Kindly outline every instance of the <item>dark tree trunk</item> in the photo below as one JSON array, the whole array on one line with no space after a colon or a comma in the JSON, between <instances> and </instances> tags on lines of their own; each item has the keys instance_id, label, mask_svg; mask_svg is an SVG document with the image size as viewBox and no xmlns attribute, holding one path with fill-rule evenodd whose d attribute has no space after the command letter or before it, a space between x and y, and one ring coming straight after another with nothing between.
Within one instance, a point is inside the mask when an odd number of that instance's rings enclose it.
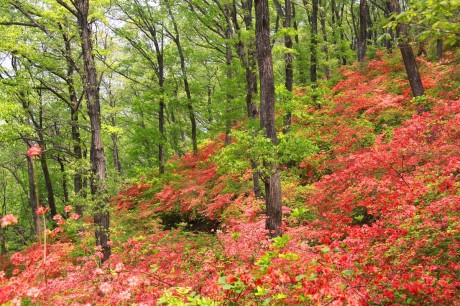
<instances>
[{"instance_id":1,"label":"dark tree trunk","mask_svg":"<svg viewBox=\"0 0 460 306\"><path fill-rule=\"evenodd\" d=\"M7 193L6 195L7 187L7 181L5 180L3 181L2 182L2 189L3 199L1 215L0 216L2 216L6 215ZM3 255L7 254L6 241L5 231L7 230L0 226L1 254Z\"/></svg>"},{"instance_id":2,"label":"dark tree trunk","mask_svg":"<svg viewBox=\"0 0 460 306\"><path fill-rule=\"evenodd\" d=\"M57 160L60 165L60 169L62 177L62 186L63 190L64 202L67 203L69 202L69 195L67 183L67 176L65 172L65 165L63 160L59 157L58 156Z\"/></svg>"},{"instance_id":3,"label":"dark tree trunk","mask_svg":"<svg viewBox=\"0 0 460 306\"><path fill-rule=\"evenodd\" d=\"M254 45L253 43L245 44L240 35L241 30L238 21L238 17L235 7L232 11L233 24L239 35L238 42L236 46L238 55L245 69L246 89L246 105L248 118L257 118L258 114L258 110L257 105L254 101L257 94L257 78ZM243 18L246 30L248 31L252 30L252 0L246 0L242 2L244 18Z\"/></svg>"},{"instance_id":4,"label":"dark tree trunk","mask_svg":"<svg viewBox=\"0 0 460 306\"><path fill-rule=\"evenodd\" d=\"M48 205L50 209L51 216L56 216L57 212L55 201L54 192L50 174L49 171L47 163L46 154L46 146L43 142L41 146L43 150L40 155L40 159L41 165L42 170L45 181L46 190L47 190Z\"/></svg>"},{"instance_id":5,"label":"dark tree trunk","mask_svg":"<svg viewBox=\"0 0 460 306\"><path fill-rule=\"evenodd\" d=\"M388 33L390 37L389 38L385 38L384 43L386 49L388 54L391 54L393 48L392 43L394 40L394 33L391 27L388 31ZM385 5L385 6L381 8L383 9L385 18L389 18L391 14L390 2L386 0Z\"/></svg>"},{"instance_id":6,"label":"dark tree trunk","mask_svg":"<svg viewBox=\"0 0 460 306\"><path fill-rule=\"evenodd\" d=\"M238 21L236 9L234 6L232 13L233 23L235 28L239 35L237 46L237 52L243 65L245 68L246 90L246 101L247 115L250 120L256 120L259 114L257 105L255 102L255 98L257 95L257 80L255 54L255 47L253 43L245 44L240 35L241 30ZM253 0L246 0L241 2L244 16L243 20L247 31L251 31L253 23L252 10L253 4ZM261 198L260 178L259 180L260 175L256 169L256 164L254 160L250 162L253 175L253 190L256 198Z\"/></svg>"},{"instance_id":7,"label":"dark tree trunk","mask_svg":"<svg viewBox=\"0 0 460 306\"><path fill-rule=\"evenodd\" d=\"M328 39L326 28L326 15L324 11L323 10L320 14L320 19L322 36L324 45L322 48L322 52L324 53L326 58L326 62L324 65L324 69L325 75L327 79L330 79L330 72L331 74L329 63L328 65L329 60L329 56Z\"/></svg>"},{"instance_id":8,"label":"dark tree trunk","mask_svg":"<svg viewBox=\"0 0 460 306\"><path fill-rule=\"evenodd\" d=\"M424 94L424 90L416 63L415 55L414 54L412 48L409 43L408 36L408 28L406 24L399 23L396 27L396 35L398 39L398 46L401 52L403 59L406 71L412 91L414 97L420 96ZM401 9L398 0L387 0L388 6L392 13L401 14Z\"/></svg>"},{"instance_id":9,"label":"dark tree trunk","mask_svg":"<svg viewBox=\"0 0 460 306\"><path fill-rule=\"evenodd\" d=\"M360 62L364 61L365 55L366 57L367 37L367 31L368 19L367 21L368 13L368 7L367 0L360 0L359 13L359 21L360 25L358 39L358 61Z\"/></svg>"},{"instance_id":10,"label":"dark tree trunk","mask_svg":"<svg viewBox=\"0 0 460 306\"><path fill-rule=\"evenodd\" d=\"M227 105L227 113L225 117L225 145L230 145L230 139L231 125L232 125L230 115L232 112L232 101L234 97L230 91L232 90L227 89L226 99ZM230 85L233 78L232 63L232 50L231 46L229 42L231 38L231 31L230 29L231 25L228 25L226 36L227 41L226 46L226 71L227 69L226 75L228 83Z\"/></svg>"},{"instance_id":11,"label":"dark tree trunk","mask_svg":"<svg viewBox=\"0 0 460 306\"><path fill-rule=\"evenodd\" d=\"M28 171L29 193L29 204L32 211L32 214L34 226L34 231L38 238L41 232L40 227L40 222L36 213L36 211L38 207L38 195L35 182L35 175L34 171L35 171L32 157L27 156Z\"/></svg>"},{"instance_id":12,"label":"dark tree trunk","mask_svg":"<svg viewBox=\"0 0 460 306\"><path fill-rule=\"evenodd\" d=\"M80 164L83 159L83 154L81 146L81 141L79 125L78 112L78 105L73 104L71 108L71 130L73 146L73 152L74 156L77 161L77 169L75 169L75 173L73 178L74 190L76 196L85 196L82 194L83 184L83 180L81 170L81 166ZM83 214L83 206L80 204L76 204L76 213L82 216ZM77 101L75 95L75 102Z\"/></svg>"},{"instance_id":13,"label":"dark tree trunk","mask_svg":"<svg viewBox=\"0 0 460 306\"><path fill-rule=\"evenodd\" d=\"M269 9L268 0L255 0L256 24L256 43L258 59L260 83L260 109L261 127L265 132L265 136L270 139L273 145L277 146L277 138L275 120L274 78L271 48L270 37L270 32ZM279 166L275 163L266 165L269 175L264 179L266 198L265 196L267 217L266 222L266 228L272 236L278 236L282 235L281 223L282 219L282 202Z\"/></svg>"},{"instance_id":14,"label":"dark tree trunk","mask_svg":"<svg viewBox=\"0 0 460 306\"><path fill-rule=\"evenodd\" d=\"M163 42L160 46L158 35L157 37L157 29L153 27L148 27L151 34L155 48L155 52L157 61L157 67L156 72L160 89L159 112L159 126L160 138L158 146L159 172L163 174L165 170L165 152L164 144L166 140L165 127L165 113L164 90L165 75L164 70L165 66L164 61L164 57ZM163 36L160 38L163 39Z\"/></svg>"},{"instance_id":15,"label":"dark tree trunk","mask_svg":"<svg viewBox=\"0 0 460 306\"><path fill-rule=\"evenodd\" d=\"M439 38L438 40L437 38L437 43L436 47L437 53L437 61L440 62L442 58L443 48L443 42L441 38Z\"/></svg>"},{"instance_id":16,"label":"dark tree trunk","mask_svg":"<svg viewBox=\"0 0 460 306\"><path fill-rule=\"evenodd\" d=\"M285 56L285 87L288 91L292 92L293 88L293 56L291 51L293 47L293 42L291 37L287 32L284 36L284 45L286 49ZM275 4L277 8L278 14L283 20L283 25L284 29L288 29L291 27L292 17L292 8L290 0L285 0L284 5L284 9L281 5L277 0L275 0ZM286 133L288 132L291 124L291 119L292 115L290 111L288 111L284 119L284 125L283 132Z\"/></svg>"},{"instance_id":17,"label":"dark tree trunk","mask_svg":"<svg viewBox=\"0 0 460 306\"><path fill-rule=\"evenodd\" d=\"M312 0L312 5L311 26L311 30L310 53L311 51L310 60L310 80L313 85L317 82L317 56L318 34L318 0Z\"/></svg>"},{"instance_id":18,"label":"dark tree trunk","mask_svg":"<svg viewBox=\"0 0 460 306\"><path fill-rule=\"evenodd\" d=\"M207 89L207 105L208 119L208 123L211 124L212 124L213 120L212 107L212 99L213 89L211 84L208 84Z\"/></svg>"},{"instance_id":19,"label":"dark tree trunk","mask_svg":"<svg viewBox=\"0 0 460 306\"><path fill-rule=\"evenodd\" d=\"M332 28L335 35L333 35L333 44L339 46L339 55L338 57L343 65L346 65L347 59L345 55L344 56L343 43L345 36L344 31L342 26L343 20L343 16L344 4L339 4L342 6L338 6L335 0L331 0L331 14Z\"/></svg>"},{"instance_id":20,"label":"dark tree trunk","mask_svg":"<svg viewBox=\"0 0 460 306\"><path fill-rule=\"evenodd\" d=\"M111 135L112 143L113 146L112 151L114 166L116 173L121 173L122 169L121 166L121 162L119 156L118 141L118 137L116 133L112 133ZM116 127L116 121L115 116L112 116L111 121L112 126Z\"/></svg>"},{"instance_id":21,"label":"dark tree trunk","mask_svg":"<svg viewBox=\"0 0 460 306\"><path fill-rule=\"evenodd\" d=\"M121 174L121 162L119 156L118 140L118 136L117 133L111 133L112 147L112 156L114 165L114 169L117 174ZM112 89L112 83L111 81L112 75L108 75L108 81L103 83L105 84L108 95L108 99L110 107L113 109L116 107L116 100L113 94ZM111 112L113 113L110 116L110 123L112 127L116 128L117 125L115 112Z\"/></svg>"},{"instance_id":22,"label":"dark tree trunk","mask_svg":"<svg viewBox=\"0 0 460 306\"><path fill-rule=\"evenodd\" d=\"M160 138L158 146L159 173L164 175L165 169L165 156L164 151L165 151L164 147L165 135L165 105L163 95L163 90L160 91L162 91L159 103L159 126ZM160 88L163 88L163 81L160 81Z\"/></svg>"},{"instance_id":23,"label":"dark tree trunk","mask_svg":"<svg viewBox=\"0 0 460 306\"><path fill-rule=\"evenodd\" d=\"M66 80L70 103L71 118L70 119L72 143L74 157L77 161L77 164L81 162L83 157L81 145L80 129L79 124L79 115L78 115L80 104L75 87L74 77L74 73L76 69L74 61L72 59L72 52L70 38L65 34L63 34L63 38L65 46L65 53L67 64L67 75ZM78 165L74 175L74 191L77 196L79 195L83 185L80 165ZM83 211L82 205L77 205L76 210L78 214L82 215Z\"/></svg>"},{"instance_id":24,"label":"dark tree trunk","mask_svg":"<svg viewBox=\"0 0 460 306\"><path fill-rule=\"evenodd\" d=\"M67 76L66 80L69 97L71 117L70 122L71 126L72 148L74 156L77 162L77 167L74 174L73 181L75 195L84 197L86 195L82 192L83 184L81 164L83 157L81 143L79 120L80 99L78 99L77 93L75 88L74 73L77 68L75 63L72 59L72 52L70 38L65 34L63 34L63 38L65 46L67 66ZM82 216L83 214L83 206L80 204L76 204L76 213Z\"/></svg>"},{"instance_id":25,"label":"dark tree trunk","mask_svg":"<svg viewBox=\"0 0 460 306\"><path fill-rule=\"evenodd\" d=\"M179 54L180 60L180 64L183 81L184 89L186 93L187 101L187 106L189 114L189 117L191 125L191 131L192 143L193 151L195 155L198 153L197 140L197 126L195 113L192 101L191 92L185 62L185 57L182 46L180 36L179 30L173 12L171 11L171 7L168 6L168 11L171 19L173 23L173 27L175 32L171 37L176 45Z\"/></svg>"},{"instance_id":26,"label":"dark tree trunk","mask_svg":"<svg viewBox=\"0 0 460 306\"><path fill-rule=\"evenodd\" d=\"M109 244L109 228L110 222L106 189L106 161L104 153L104 148L102 140L101 117L99 89L99 83L97 77L96 65L94 59L91 26L88 19L89 13L89 0L74 1L79 25L84 68L84 73L83 77L85 94L87 102L88 114L90 120L91 130L91 141L90 156L92 175L90 181L91 192L93 200L97 202L94 213L94 217L96 245L101 247L103 255L102 261L107 260L111 253L111 248Z\"/></svg>"},{"instance_id":27,"label":"dark tree trunk","mask_svg":"<svg viewBox=\"0 0 460 306\"><path fill-rule=\"evenodd\" d=\"M344 49L343 51L344 46L343 45L343 41L345 41L345 34L344 30L342 26L343 22L343 18L345 6L343 3L342 5L339 13L338 9L336 13L337 15L337 20L339 20L340 36L342 49L342 53L345 53ZM342 54L341 58L342 60L342 65L346 65L347 63L347 58L345 54Z\"/></svg>"},{"instance_id":28,"label":"dark tree trunk","mask_svg":"<svg viewBox=\"0 0 460 306\"><path fill-rule=\"evenodd\" d=\"M44 131L43 122L42 93L40 89L38 92L40 104L38 122L32 119L37 129L37 134L39 139L38 142L43 151L39 156L47 193L48 205L51 215L52 216L56 215L57 211L54 196L54 192L50 174L47 163L46 154L46 144L44 140L43 129Z\"/></svg>"}]
</instances>

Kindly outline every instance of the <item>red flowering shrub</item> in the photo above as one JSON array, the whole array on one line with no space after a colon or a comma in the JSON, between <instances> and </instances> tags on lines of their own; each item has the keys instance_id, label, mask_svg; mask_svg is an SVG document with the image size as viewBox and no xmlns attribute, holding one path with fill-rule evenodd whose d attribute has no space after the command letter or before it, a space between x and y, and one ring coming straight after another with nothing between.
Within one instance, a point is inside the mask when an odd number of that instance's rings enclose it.
<instances>
[{"instance_id":1,"label":"red flowering shrub","mask_svg":"<svg viewBox=\"0 0 460 306\"><path fill-rule=\"evenodd\" d=\"M343 71L344 79L334 87L334 96L320 108L307 107L302 116L293 118L292 131L301 131L319 148L319 152L304 159L297 169L282 168L284 236L270 241L264 228L263 200L256 199L251 189L251 171L247 170L239 177L219 173L213 158L223 145L223 139L207 143L196 155L190 154L179 160L173 173L155 186L141 184L129 186L113 199L112 230L113 256L101 266L98 256L99 250L91 249L93 236L86 232L77 246L57 241L49 247L47 259L43 262L42 247L37 244L8 258L11 268L0 274L0 302L51 305L146 305L187 303L194 305L217 303L240 305L459 305L460 269L460 102L453 96L455 80L446 78L459 69L445 64L432 64L419 59L434 74L423 77L425 85L431 86L425 99L411 100L400 60L380 54L381 59L369 62L367 68ZM216 221L207 232L192 232L186 224L197 220ZM176 229L164 230L155 214L177 216ZM295 94L300 100L307 91L300 89ZM441 76L446 82L435 82Z\"/></svg>"}]
</instances>

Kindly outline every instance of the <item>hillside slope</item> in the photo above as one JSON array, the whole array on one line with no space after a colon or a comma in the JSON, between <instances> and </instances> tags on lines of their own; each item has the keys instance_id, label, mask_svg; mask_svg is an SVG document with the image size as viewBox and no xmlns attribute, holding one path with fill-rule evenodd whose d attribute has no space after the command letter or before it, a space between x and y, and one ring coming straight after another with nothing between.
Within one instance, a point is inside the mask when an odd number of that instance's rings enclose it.
<instances>
[{"instance_id":1,"label":"hillside slope","mask_svg":"<svg viewBox=\"0 0 460 306\"><path fill-rule=\"evenodd\" d=\"M364 67L354 66L344 68L339 81L330 89L331 82L324 82L316 92L319 96L316 103L311 102L312 91L308 88L297 88L294 99L293 124L286 138L282 179L285 236L269 241L264 228L263 201L254 196L243 135L251 123L241 123L235 127L234 143L224 149L223 137L203 144L197 156L190 154L169 162L168 174L161 178L144 178L119 193L113 200L112 257L101 266L89 231L73 236L84 221L69 220L53 243L49 245L45 264L41 245L35 245L20 253L13 254L1 278L0 303L48 305L150 305L154 304L183 305L343 305L403 304L414 305L460 305L460 112L458 63L449 60L436 64L419 59L428 97L412 101L400 58L381 53Z\"/></svg>"}]
</instances>

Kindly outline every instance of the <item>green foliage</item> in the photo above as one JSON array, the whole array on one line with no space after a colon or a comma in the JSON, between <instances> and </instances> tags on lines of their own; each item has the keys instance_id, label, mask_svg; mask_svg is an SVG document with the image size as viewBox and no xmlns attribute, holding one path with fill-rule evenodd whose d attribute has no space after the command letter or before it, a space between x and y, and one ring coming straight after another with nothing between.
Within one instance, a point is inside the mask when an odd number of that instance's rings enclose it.
<instances>
[{"instance_id":1,"label":"green foliage","mask_svg":"<svg viewBox=\"0 0 460 306\"><path fill-rule=\"evenodd\" d=\"M387 27L395 27L397 23L405 23L418 30L418 39L422 41L433 38L442 38L444 43L448 45L455 45L458 41L458 34L460 31L460 25L457 19L460 11L460 1L456 0L423 0L419 1L415 1L410 5L408 10L404 11L396 16L395 20L387 24Z\"/></svg>"},{"instance_id":2,"label":"green foliage","mask_svg":"<svg viewBox=\"0 0 460 306\"><path fill-rule=\"evenodd\" d=\"M220 304L208 298L201 296L195 292L189 287L174 287L163 291L162 296L158 300L158 305L184 306L216 306Z\"/></svg>"},{"instance_id":3,"label":"green foliage","mask_svg":"<svg viewBox=\"0 0 460 306\"><path fill-rule=\"evenodd\" d=\"M279 139L278 152L279 150L279 160L281 164L293 165L297 165L307 157L312 155L318 152L319 148L310 140L304 135L300 134L289 133L287 134L280 134Z\"/></svg>"}]
</instances>

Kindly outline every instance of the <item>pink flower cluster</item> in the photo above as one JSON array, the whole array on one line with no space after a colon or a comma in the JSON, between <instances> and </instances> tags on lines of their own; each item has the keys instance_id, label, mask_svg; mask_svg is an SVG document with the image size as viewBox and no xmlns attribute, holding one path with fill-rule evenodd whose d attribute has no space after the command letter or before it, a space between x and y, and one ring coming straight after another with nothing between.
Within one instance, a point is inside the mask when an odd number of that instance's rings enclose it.
<instances>
[{"instance_id":1,"label":"pink flower cluster","mask_svg":"<svg viewBox=\"0 0 460 306\"><path fill-rule=\"evenodd\" d=\"M16 224L18 223L18 219L13 215L11 214L7 214L1 218L1 227L5 227L12 224Z\"/></svg>"}]
</instances>

